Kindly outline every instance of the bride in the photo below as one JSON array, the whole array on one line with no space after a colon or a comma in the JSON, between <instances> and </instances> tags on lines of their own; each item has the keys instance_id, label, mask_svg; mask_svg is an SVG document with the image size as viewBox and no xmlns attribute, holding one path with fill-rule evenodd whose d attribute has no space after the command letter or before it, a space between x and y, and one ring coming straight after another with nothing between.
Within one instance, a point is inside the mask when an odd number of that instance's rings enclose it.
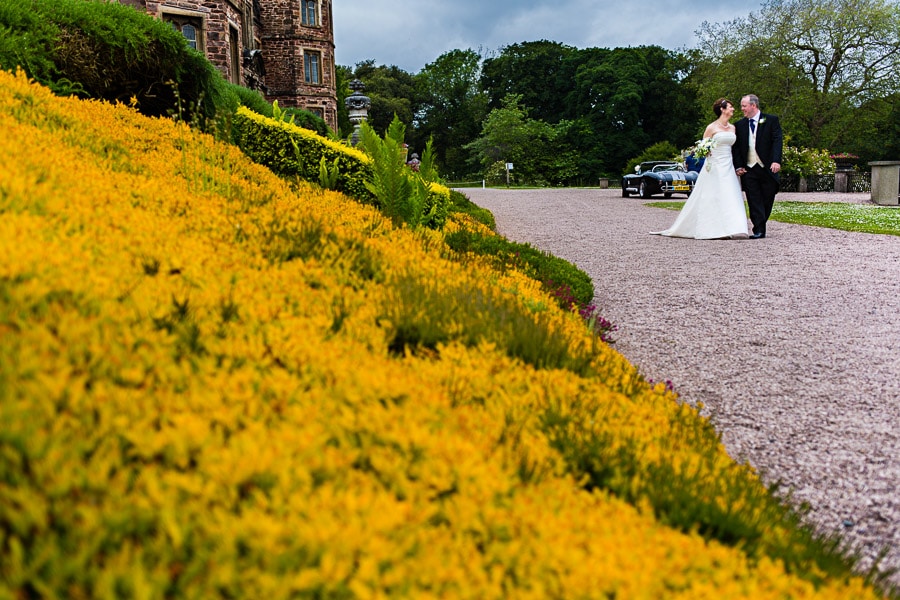
<instances>
[{"instance_id":1,"label":"bride","mask_svg":"<svg viewBox=\"0 0 900 600\"><path fill-rule=\"evenodd\" d=\"M733 165L731 147L736 141L735 127L729 123L735 111L734 105L726 99L721 98L713 104L713 110L718 118L707 126L703 138L712 140L714 145L699 173L696 183L687 201L671 227L663 231L650 232L655 235L699 239L729 239L747 238L749 232L740 182Z\"/></svg>"}]
</instances>

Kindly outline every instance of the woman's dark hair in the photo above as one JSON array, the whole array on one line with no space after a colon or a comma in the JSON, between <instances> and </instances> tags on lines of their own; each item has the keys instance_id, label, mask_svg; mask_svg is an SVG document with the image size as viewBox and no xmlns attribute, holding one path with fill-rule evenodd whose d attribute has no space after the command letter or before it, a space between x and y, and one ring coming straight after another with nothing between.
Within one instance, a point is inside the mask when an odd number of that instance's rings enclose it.
<instances>
[{"instance_id":1,"label":"woman's dark hair","mask_svg":"<svg viewBox=\"0 0 900 600\"><path fill-rule=\"evenodd\" d=\"M716 100L713 106L713 110L716 116L720 116L722 112L728 105L732 104L728 99L724 98L719 98L721 99Z\"/></svg>"}]
</instances>

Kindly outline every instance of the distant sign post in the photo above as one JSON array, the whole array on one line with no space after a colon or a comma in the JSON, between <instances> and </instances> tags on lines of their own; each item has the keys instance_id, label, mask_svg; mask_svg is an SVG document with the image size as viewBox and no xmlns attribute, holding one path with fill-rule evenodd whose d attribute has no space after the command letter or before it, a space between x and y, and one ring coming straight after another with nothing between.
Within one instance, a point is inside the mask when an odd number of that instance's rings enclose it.
<instances>
[{"instance_id":1,"label":"distant sign post","mask_svg":"<svg viewBox=\"0 0 900 600\"><path fill-rule=\"evenodd\" d=\"M509 162L507 162L505 166L506 166L506 186L509 187L509 172L514 169L513 168L513 163Z\"/></svg>"}]
</instances>

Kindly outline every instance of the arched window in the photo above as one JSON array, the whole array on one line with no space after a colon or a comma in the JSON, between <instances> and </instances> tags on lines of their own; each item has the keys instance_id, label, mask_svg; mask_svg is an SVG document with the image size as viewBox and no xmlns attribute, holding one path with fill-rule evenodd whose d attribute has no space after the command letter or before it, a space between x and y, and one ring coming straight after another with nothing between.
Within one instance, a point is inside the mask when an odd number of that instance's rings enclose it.
<instances>
[{"instance_id":1,"label":"arched window","mask_svg":"<svg viewBox=\"0 0 900 600\"><path fill-rule=\"evenodd\" d=\"M197 41L197 29L194 25L190 24L184 24L181 29L182 34L183 34L187 41L189 46L194 49L197 49L198 46Z\"/></svg>"},{"instance_id":2,"label":"arched window","mask_svg":"<svg viewBox=\"0 0 900 600\"><path fill-rule=\"evenodd\" d=\"M204 52L204 37L203 30L204 22L202 16L198 15L180 14L165 12L161 15L163 20L171 24L172 27L183 35L187 43L191 48Z\"/></svg>"}]
</instances>

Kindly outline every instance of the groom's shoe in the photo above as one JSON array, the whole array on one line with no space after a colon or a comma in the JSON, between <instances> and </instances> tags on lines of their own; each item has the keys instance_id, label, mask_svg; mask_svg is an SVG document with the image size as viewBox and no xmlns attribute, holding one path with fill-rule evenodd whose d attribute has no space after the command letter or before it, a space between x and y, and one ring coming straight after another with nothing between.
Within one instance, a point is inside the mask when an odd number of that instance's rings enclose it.
<instances>
[{"instance_id":1,"label":"groom's shoe","mask_svg":"<svg viewBox=\"0 0 900 600\"><path fill-rule=\"evenodd\" d=\"M765 233L752 233L749 237L749 239L758 239L765 238Z\"/></svg>"}]
</instances>

